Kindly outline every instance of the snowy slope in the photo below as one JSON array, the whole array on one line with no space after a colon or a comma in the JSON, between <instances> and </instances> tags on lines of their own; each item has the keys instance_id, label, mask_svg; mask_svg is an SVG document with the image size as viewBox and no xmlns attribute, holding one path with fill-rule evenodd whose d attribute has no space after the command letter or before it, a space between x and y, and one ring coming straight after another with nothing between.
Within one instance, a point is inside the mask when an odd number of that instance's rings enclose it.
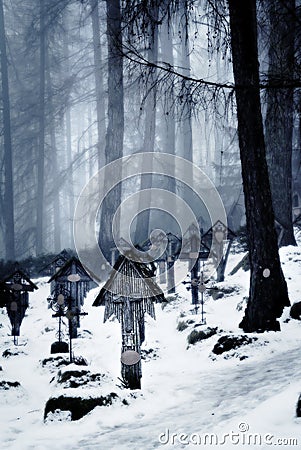
<instances>
[{"instance_id":1,"label":"snowy slope","mask_svg":"<svg viewBox=\"0 0 301 450\"><path fill-rule=\"evenodd\" d=\"M187 336L200 319L191 309L189 294L183 286L179 286L179 297L164 308L156 306L156 321L147 317L145 342L143 348L148 354L142 364L143 375L141 391L132 392L118 388L120 372L120 324L113 320L103 325L103 309L91 306L99 289L93 289L87 296L84 310L89 313L81 322L80 337L73 341L75 355L86 358L91 372L107 375L102 385L92 384L86 387L64 389L55 379L57 370L50 367L42 367L41 361L50 356L50 345L56 338L57 323L47 305L49 286L46 279L36 280L39 290L30 295L30 307L22 324L18 348L14 347L10 333L9 321L4 310L0 312L0 356L7 349L18 354L0 360L0 380L19 381L22 386L0 391L0 449L26 450L33 449L118 449L195 448L197 442L208 448L243 448L249 439L248 448L272 448L281 443L286 448L297 448L301 446L301 420L295 417L296 402L301 388L301 323L288 319L289 307L285 310L281 322L282 332L257 335L258 341L227 354L216 356L211 352L220 335L229 333L242 334L238 326L243 314L243 308L237 308L248 291L248 274L240 270L220 286L235 287L236 291L215 301L206 293L205 304L207 326L218 327L218 334L187 348ZM45 403L50 396L66 393L85 396L96 395L115 391L121 399L127 399L128 406L118 400L111 405L98 407L78 421L71 421L61 415L44 422L43 418ZM291 302L301 301L301 247L281 249L282 264L288 284ZM177 331L177 322L189 320L193 321L185 331ZM228 273L241 258L241 254L230 256ZM297 439L300 445L296 445L290 439ZM261 445L255 445L261 438Z\"/></svg>"}]
</instances>

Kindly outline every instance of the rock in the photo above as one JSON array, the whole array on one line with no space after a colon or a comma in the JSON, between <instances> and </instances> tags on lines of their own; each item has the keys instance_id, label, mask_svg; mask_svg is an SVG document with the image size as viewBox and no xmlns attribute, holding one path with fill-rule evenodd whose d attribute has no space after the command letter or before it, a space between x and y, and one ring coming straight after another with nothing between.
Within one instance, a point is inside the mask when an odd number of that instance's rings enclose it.
<instances>
[{"instance_id":1,"label":"rock","mask_svg":"<svg viewBox=\"0 0 301 450\"><path fill-rule=\"evenodd\" d=\"M93 410L97 406L106 406L111 405L118 396L116 393L112 392L109 395L92 398L72 397L62 396L57 397L53 397L48 400L45 407L44 416L44 421L49 413L54 413L58 410L65 411L70 411L71 415L71 420L79 420Z\"/></svg>"},{"instance_id":2,"label":"rock","mask_svg":"<svg viewBox=\"0 0 301 450\"><path fill-rule=\"evenodd\" d=\"M16 388L21 386L21 384L17 381L14 382L2 380L1 382L0 380L0 390L9 390L11 388Z\"/></svg>"},{"instance_id":3,"label":"rock","mask_svg":"<svg viewBox=\"0 0 301 450\"><path fill-rule=\"evenodd\" d=\"M158 358L158 348L155 349L151 348L149 349L141 349L141 359L147 361L153 360Z\"/></svg>"},{"instance_id":4,"label":"rock","mask_svg":"<svg viewBox=\"0 0 301 450\"><path fill-rule=\"evenodd\" d=\"M197 342L207 339L211 337L217 333L218 329L217 327L215 328L208 327L207 329L198 331L194 329L188 336L187 339L189 345L193 345ZM195 327L199 326L201 324L196 324Z\"/></svg>"},{"instance_id":5,"label":"rock","mask_svg":"<svg viewBox=\"0 0 301 450\"><path fill-rule=\"evenodd\" d=\"M250 337L245 335L235 336L226 335L219 338L212 351L214 354L219 355L225 352L236 349L240 347L254 342L258 340L258 338L254 337Z\"/></svg>"},{"instance_id":6,"label":"rock","mask_svg":"<svg viewBox=\"0 0 301 450\"><path fill-rule=\"evenodd\" d=\"M56 356L58 357L53 357L45 358L45 359L41 361L41 365L48 368L53 371L60 367L69 365L71 363L70 362L69 358L65 358L62 356ZM88 366L88 362L81 356L73 358L73 364L80 366Z\"/></svg>"},{"instance_id":7,"label":"rock","mask_svg":"<svg viewBox=\"0 0 301 450\"><path fill-rule=\"evenodd\" d=\"M8 358L12 356L16 356L20 354L24 354L24 352L23 351L15 350L6 349L2 354L2 355L4 358Z\"/></svg>"},{"instance_id":8,"label":"rock","mask_svg":"<svg viewBox=\"0 0 301 450\"><path fill-rule=\"evenodd\" d=\"M301 302L295 302L290 309L290 315L293 319L297 320L301 320Z\"/></svg>"},{"instance_id":9,"label":"rock","mask_svg":"<svg viewBox=\"0 0 301 450\"><path fill-rule=\"evenodd\" d=\"M179 321L177 325L177 330L181 332L182 331L183 331L187 328L188 328L189 325L188 325L187 321Z\"/></svg>"},{"instance_id":10,"label":"rock","mask_svg":"<svg viewBox=\"0 0 301 450\"><path fill-rule=\"evenodd\" d=\"M298 400L296 409L296 413L297 417L301 417L301 395L300 393Z\"/></svg>"},{"instance_id":11,"label":"rock","mask_svg":"<svg viewBox=\"0 0 301 450\"><path fill-rule=\"evenodd\" d=\"M226 296L230 296L234 294L239 292L239 287L237 286L219 286L218 285L217 290L213 290L209 291L210 294L214 300L217 300Z\"/></svg>"},{"instance_id":12,"label":"rock","mask_svg":"<svg viewBox=\"0 0 301 450\"><path fill-rule=\"evenodd\" d=\"M86 369L72 369L70 370L66 369L66 370L58 372L57 378L57 382L61 384L65 384L64 388L77 388L88 384L92 382L99 384L102 382L107 380L107 375L98 373L92 373Z\"/></svg>"}]
</instances>

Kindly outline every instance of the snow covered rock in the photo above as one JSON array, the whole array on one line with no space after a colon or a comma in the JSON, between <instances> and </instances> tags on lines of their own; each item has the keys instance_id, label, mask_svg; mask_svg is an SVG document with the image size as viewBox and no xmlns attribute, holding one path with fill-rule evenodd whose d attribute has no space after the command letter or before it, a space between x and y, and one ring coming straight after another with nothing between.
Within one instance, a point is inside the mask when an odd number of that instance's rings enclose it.
<instances>
[{"instance_id":1,"label":"snow covered rock","mask_svg":"<svg viewBox=\"0 0 301 450\"><path fill-rule=\"evenodd\" d=\"M44 419L46 419L49 413L58 413L58 411L70 411L71 415L71 420L79 420L93 410L96 406L107 406L112 405L113 401L118 398L118 394L112 392L107 395L96 397L84 398L79 396L77 397L60 395L59 397L53 397L48 400L45 407L44 415Z\"/></svg>"},{"instance_id":2,"label":"snow covered rock","mask_svg":"<svg viewBox=\"0 0 301 450\"><path fill-rule=\"evenodd\" d=\"M237 336L226 335L219 338L212 351L215 355L220 355L225 352L236 349L242 346L247 345L254 342L258 340L258 338L254 337L250 337L245 335Z\"/></svg>"},{"instance_id":3,"label":"snow covered rock","mask_svg":"<svg viewBox=\"0 0 301 450\"><path fill-rule=\"evenodd\" d=\"M211 337L217 333L218 329L217 327L215 328L208 327L207 329L198 331L195 329L188 335L187 340L189 345L193 345L197 342L207 339Z\"/></svg>"},{"instance_id":4,"label":"snow covered rock","mask_svg":"<svg viewBox=\"0 0 301 450\"><path fill-rule=\"evenodd\" d=\"M2 353L2 357L4 358L8 358L12 356L18 356L20 354L25 354L25 352L21 350L17 349L11 350L12 349L7 349Z\"/></svg>"},{"instance_id":5,"label":"snow covered rock","mask_svg":"<svg viewBox=\"0 0 301 450\"><path fill-rule=\"evenodd\" d=\"M59 371L56 379L57 383L64 385L64 388L77 388L81 386L85 386L93 384L100 385L104 382L108 381L108 376L105 374L96 373L92 373L87 369L82 369L78 367L71 365Z\"/></svg>"},{"instance_id":6,"label":"snow covered rock","mask_svg":"<svg viewBox=\"0 0 301 450\"><path fill-rule=\"evenodd\" d=\"M300 320L301 320L301 302L297 302L293 304L290 310L290 315L293 319Z\"/></svg>"},{"instance_id":7,"label":"snow covered rock","mask_svg":"<svg viewBox=\"0 0 301 450\"><path fill-rule=\"evenodd\" d=\"M41 363L42 367L46 368L53 372L53 371L57 371L55 370L60 367L70 365L70 362L69 357L57 356L55 357L49 357L42 360ZM74 358L73 359L73 364L80 366L87 366L88 362L82 357L76 357Z\"/></svg>"},{"instance_id":8,"label":"snow covered rock","mask_svg":"<svg viewBox=\"0 0 301 450\"><path fill-rule=\"evenodd\" d=\"M1 380L0 383L0 390L8 390L12 388L17 388L21 386L19 382L17 381L12 382L10 381Z\"/></svg>"},{"instance_id":9,"label":"snow covered rock","mask_svg":"<svg viewBox=\"0 0 301 450\"><path fill-rule=\"evenodd\" d=\"M300 393L297 404L296 413L297 417L301 417L301 395Z\"/></svg>"}]
</instances>

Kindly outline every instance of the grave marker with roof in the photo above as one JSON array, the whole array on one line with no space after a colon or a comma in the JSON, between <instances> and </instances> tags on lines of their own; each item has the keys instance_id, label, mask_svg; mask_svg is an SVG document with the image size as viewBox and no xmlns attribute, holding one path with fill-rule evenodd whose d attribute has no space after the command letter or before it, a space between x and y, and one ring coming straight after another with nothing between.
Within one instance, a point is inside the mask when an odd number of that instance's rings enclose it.
<instances>
[{"instance_id":1,"label":"grave marker with roof","mask_svg":"<svg viewBox=\"0 0 301 450\"><path fill-rule=\"evenodd\" d=\"M155 315L154 303L164 301L164 296L163 292L154 280L154 274L152 269L147 264L130 260L130 254L120 255L116 262L109 278L94 301L93 306L105 306L104 318L104 322L114 315L121 324L122 339L121 360L121 369L122 379L125 385L131 389L140 389L142 373L141 364L141 345L144 340L145 334L145 326L144 317L147 312L153 319Z\"/></svg>"},{"instance_id":2,"label":"grave marker with roof","mask_svg":"<svg viewBox=\"0 0 301 450\"><path fill-rule=\"evenodd\" d=\"M27 309L29 305L29 293L37 289L38 288L23 271L18 268L3 280L3 300L6 296L6 304L5 304L12 328L12 336L14 336L14 343L17 344L17 338L20 334L20 328Z\"/></svg>"},{"instance_id":3,"label":"grave marker with roof","mask_svg":"<svg viewBox=\"0 0 301 450\"><path fill-rule=\"evenodd\" d=\"M73 314L72 323L72 338L77 338L77 329L80 325L79 317L81 312L81 308L84 303L84 299L91 286L91 283L94 282L82 265L78 258L72 257L51 277L48 283L51 283L51 295L49 299L51 306L56 297L56 294L61 288L68 292L68 298L70 298L70 315Z\"/></svg>"},{"instance_id":4,"label":"grave marker with roof","mask_svg":"<svg viewBox=\"0 0 301 450\"><path fill-rule=\"evenodd\" d=\"M203 235L202 239L207 246L211 249L210 256L213 260L216 266L217 276L217 281L219 282L224 281L224 275L227 262L230 250L233 240L236 236L235 233L219 220Z\"/></svg>"}]
</instances>

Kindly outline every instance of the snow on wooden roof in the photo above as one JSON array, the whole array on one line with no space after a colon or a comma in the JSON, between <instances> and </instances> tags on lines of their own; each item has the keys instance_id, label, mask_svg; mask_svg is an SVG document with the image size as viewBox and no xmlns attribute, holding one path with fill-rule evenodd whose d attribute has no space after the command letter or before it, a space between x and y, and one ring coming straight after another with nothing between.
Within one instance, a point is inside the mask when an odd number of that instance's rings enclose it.
<instances>
[{"instance_id":1,"label":"snow on wooden roof","mask_svg":"<svg viewBox=\"0 0 301 450\"><path fill-rule=\"evenodd\" d=\"M120 255L115 264L112 272L108 280L100 291L93 304L93 306L98 306L105 305L105 301L110 297L126 296L139 299L142 298L151 298L152 301L159 302L164 301L164 293L155 281L151 270L147 264L131 260L124 255Z\"/></svg>"},{"instance_id":2,"label":"snow on wooden roof","mask_svg":"<svg viewBox=\"0 0 301 450\"><path fill-rule=\"evenodd\" d=\"M86 271L78 258L74 257L72 257L48 280L48 283L61 278L68 277L68 275L75 274L75 273L79 275L80 277L80 281L93 281L92 279Z\"/></svg>"}]
</instances>

